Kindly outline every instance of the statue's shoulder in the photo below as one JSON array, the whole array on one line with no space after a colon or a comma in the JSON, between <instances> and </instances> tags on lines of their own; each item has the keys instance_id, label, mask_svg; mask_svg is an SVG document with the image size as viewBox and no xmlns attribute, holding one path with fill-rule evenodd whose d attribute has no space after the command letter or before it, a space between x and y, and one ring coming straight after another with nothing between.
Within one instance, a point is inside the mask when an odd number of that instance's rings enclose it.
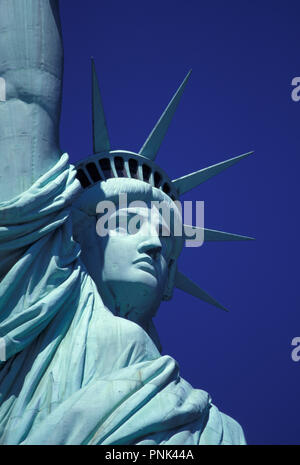
<instances>
[{"instance_id":1,"label":"statue's shoulder","mask_svg":"<svg viewBox=\"0 0 300 465\"><path fill-rule=\"evenodd\" d=\"M246 444L245 435L244 437L244 432L240 424L234 419L226 414L220 412L221 418L222 416L223 430L224 431L223 438L223 444L227 444L242 445Z\"/></svg>"},{"instance_id":2,"label":"statue's shoulder","mask_svg":"<svg viewBox=\"0 0 300 465\"><path fill-rule=\"evenodd\" d=\"M102 348L105 347L110 350L112 346L119 358L123 358L119 355L127 353L130 354L131 363L136 363L142 361L147 361L156 359L161 356L155 345L144 329L143 329L137 324L131 321L114 315L108 310L103 308L97 309L98 316L96 325L93 329L97 334L97 339Z\"/></svg>"},{"instance_id":3,"label":"statue's shoulder","mask_svg":"<svg viewBox=\"0 0 300 465\"><path fill-rule=\"evenodd\" d=\"M228 415L221 412L219 410L214 404L211 403L208 417L207 422L201 436L200 444L223 445L245 445L246 442L243 430L240 424L234 419Z\"/></svg>"}]
</instances>

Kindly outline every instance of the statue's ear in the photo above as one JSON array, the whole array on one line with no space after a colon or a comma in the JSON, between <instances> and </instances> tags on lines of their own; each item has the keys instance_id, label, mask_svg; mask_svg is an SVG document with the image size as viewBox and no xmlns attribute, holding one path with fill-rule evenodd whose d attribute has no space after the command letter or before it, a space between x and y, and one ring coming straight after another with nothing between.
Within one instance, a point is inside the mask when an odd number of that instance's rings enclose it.
<instances>
[{"instance_id":1,"label":"statue's ear","mask_svg":"<svg viewBox=\"0 0 300 465\"><path fill-rule=\"evenodd\" d=\"M175 277L177 269L177 259L173 258L171 258L168 265L168 276L166 284L163 295L163 299L161 300L169 300L172 298L174 286L175 284Z\"/></svg>"}]
</instances>

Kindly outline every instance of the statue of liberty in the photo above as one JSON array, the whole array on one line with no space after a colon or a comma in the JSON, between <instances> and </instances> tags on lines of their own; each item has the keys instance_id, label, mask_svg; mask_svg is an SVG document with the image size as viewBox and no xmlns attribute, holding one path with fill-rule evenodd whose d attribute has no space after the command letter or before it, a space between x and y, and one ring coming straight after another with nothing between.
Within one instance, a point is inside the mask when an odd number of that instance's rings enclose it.
<instances>
[{"instance_id":1,"label":"statue of liberty","mask_svg":"<svg viewBox=\"0 0 300 465\"><path fill-rule=\"evenodd\" d=\"M159 339L152 320L162 300L170 299L175 286L215 305L222 306L177 270L177 259L182 250L184 237L160 234L164 219L159 211L154 222L149 220L148 210L152 201L166 202L170 209L173 223L178 211L176 202L182 194L248 155L243 155L172 181L156 163L155 158L183 91L187 78L183 82L138 154L123 150L111 151L95 68L93 64L93 126L94 153L75 167L69 164L67 153L62 155L59 146L59 130L63 61L62 38L57 0L2 0L0 4L0 75L5 83L5 97L0 100L0 337L2 356L0 367L0 444L147 444L194 445L201 444L245 444L243 430L237 422L219 411L206 392L194 388L180 377L178 365L170 356L161 356ZM99 235L97 225L105 213L97 208L102 201L115 201L113 234ZM205 229L204 240L241 240L247 237ZM135 233L131 235L123 226L123 219L137 219ZM119 206L120 194L126 194L128 202L142 201L143 205Z\"/></svg>"}]
</instances>

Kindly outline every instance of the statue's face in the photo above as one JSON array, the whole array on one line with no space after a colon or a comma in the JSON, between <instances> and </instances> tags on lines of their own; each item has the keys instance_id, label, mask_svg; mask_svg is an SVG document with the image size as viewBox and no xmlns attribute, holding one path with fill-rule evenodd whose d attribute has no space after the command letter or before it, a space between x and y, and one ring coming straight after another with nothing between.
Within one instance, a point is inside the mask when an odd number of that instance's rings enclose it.
<instances>
[{"instance_id":1,"label":"statue's face","mask_svg":"<svg viewBox=\"0 0 300 465\"><path fill-rule=\"evenodd\" d=\"M148 317L157 307L162 299L168 276L168 266L174 246L174 238L170 234L170 230L159 212L145 208L126 208L117 210L114 214L115 226L106 237L101 239L103 252L103 263L102 282L109 287L110 291L115 297L121 310L120 315L126 317L126 310L129 314L133 310L141 316ZM127 306L122 306L123 302L127 302Z\"/></svg>"}]
</instances>

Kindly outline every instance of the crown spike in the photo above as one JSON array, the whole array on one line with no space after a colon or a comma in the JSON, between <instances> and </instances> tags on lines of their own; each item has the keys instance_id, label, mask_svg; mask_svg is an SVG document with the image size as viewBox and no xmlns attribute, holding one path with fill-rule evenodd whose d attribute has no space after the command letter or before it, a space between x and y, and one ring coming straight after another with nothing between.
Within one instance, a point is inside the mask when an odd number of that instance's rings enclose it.
<instances>
[{"instance_id":1,"label":"crown spike","mask_svg":"<svg viewBox=\"0 0 300 465\"><path fill-rule=\"evenodd\" d=\"M94 154L110 150L110 144L102 101L95 67L94 58L91 59L92 65L92 109L93 131L93 150Z\"/></svg>"},{"instance_id":2,"label":"crown spike","mask_svg":"<svg viewBox=\"0 0 300 465\"><path fill-rule=\"evenodd\" d=\"M202 289L196 284L188 278L183 274L178 271L177 270L175 278L175 287L189 294L218 308L228 312L228 310Z\"/></svg>"},{"instance_id":3,"label":"crown spike","mask_svg":"<svg viewBox=\"0 0 300 465\"><path fill-rule=\"evenodd\" d=\"M247 236L215 230L188 225L183 225L183 229L184 235L186 240L191 240L193 232L200 231L204 231L204 241L241 241L256 240L254 238Z\"/></svg>"},{"instance_id":4,"label":"crown spike","mask_svg":"<svg viewBox=\"0 0 300 465\"><path fill-rule=\"evenodd\" d=\"M139 154L151 160L155 160L158 151L167 131L179 102L191 72L190 70L165 110L139 152Z\"/></svg>"},{"instance_id":5,"label":"crown spike","mask_svg":"<svg viewBox=\"0 0 300 465\"><path fill-rule=\"evenodd\" d=\"M244 158L254 153L253 151L252 151L216 164L203 169L192 173L172 181L172 185L176 188L179 196L189 191L195 187L201 184L212 177L220 173L227 168L233 165Z\"/></svg>"}]
</instances>

